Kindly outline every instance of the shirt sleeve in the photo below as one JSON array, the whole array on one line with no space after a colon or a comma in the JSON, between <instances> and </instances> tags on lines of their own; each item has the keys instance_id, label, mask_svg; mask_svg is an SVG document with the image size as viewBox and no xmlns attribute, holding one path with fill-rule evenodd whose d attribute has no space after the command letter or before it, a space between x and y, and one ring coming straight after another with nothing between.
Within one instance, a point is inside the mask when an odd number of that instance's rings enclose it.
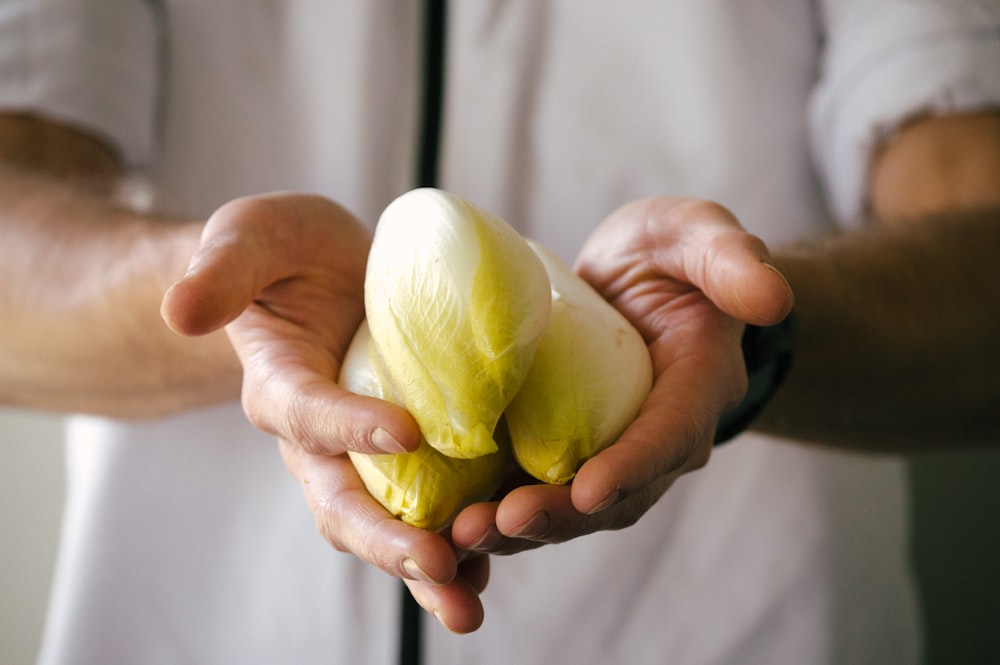
<instances>
[{"instance_id":1,"label":"shirt sleeve","mask_svg":"<svg viewBox=\"0 0 1000 665\"><path fill-rule=\"evenodd\" d=\"M159 59L158 4L150 0L5 0L0 6L0 109L16 112L34 113L84 128L110 141L131 165L143 164L150 159L154 145L158 96L157 68Z\"/></svg>"},{"instance_id":2,"label":"shirt sleeve","mask_svg":"<svg viewBox=\"0 0 1000 665\"><path fill-rule=\"evenodd\" d=\"M823 50L819 82L810 101L810 127L813 152L832 210L844 225L857 225L862 221L867 173L873 150L905 121L924 114L944 114L1000 107L1000 3L990 0L826 0L822 3Z\"/></svg>"}]
</instances>

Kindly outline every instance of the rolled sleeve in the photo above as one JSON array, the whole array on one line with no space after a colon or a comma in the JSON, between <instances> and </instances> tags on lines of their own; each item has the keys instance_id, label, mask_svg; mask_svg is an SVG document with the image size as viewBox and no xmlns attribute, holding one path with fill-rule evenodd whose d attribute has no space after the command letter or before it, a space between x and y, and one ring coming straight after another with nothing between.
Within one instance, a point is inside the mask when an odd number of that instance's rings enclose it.
<instances>
[{"instance_id":1,"label":"rolled sleeve","mask_svg":"<svg viewBox=\"0 0 1000 665\"><path fill-rule=\"evenodd\" d=\"M130 164L144 164L151 158L155 143L159 41L155 2L143 0L8 0L0 5L0 107L9 111L40 114L58 121L82 127L110 141Z\"/></svg>"},{"instance_id":2,"label":"rolled sleeve","mask_svg":"<svg viewBox=\"0 0 1000 665\"><path fill-rule=\"evenodd\" d=\"M866 179L873 150L905 121L921 115L964 112L1000 106L1000 5L968 0L902 0L878 2L845 0L824 5L825 46L820 80L811 100L810 115L812 148L833 212L846 225L857 225L863 217Z\"/></svg>"}]
</instances>

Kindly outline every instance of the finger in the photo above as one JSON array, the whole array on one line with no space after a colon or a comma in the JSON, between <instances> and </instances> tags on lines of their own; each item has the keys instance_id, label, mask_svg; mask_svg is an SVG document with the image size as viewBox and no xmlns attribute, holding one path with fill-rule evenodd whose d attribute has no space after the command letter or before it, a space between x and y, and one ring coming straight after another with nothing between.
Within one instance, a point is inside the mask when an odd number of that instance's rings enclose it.
<instances>
[{"instance_id":1,"label":"finger","mask_svg":"<svg viewBox=\"0 0 1000 665\"><path fill-rule=\"evenodd\" d=\"M665 477L673 478L707 464L719 412L735 402L744 389L745 378L735 372L731 378L715 384L703 378L711 369L700 372L699 368L709 364L698 358L690 358L675 368L678 378L660 376L635 421L625 430L617 442L586 462L579 470L572 484L573 502L581 512L590 513L601 510ZM680 376L692 377L687 385L681 386ZM714 393L718 393L717 398L705 399Z\"/></svg>"},{"instance_id":2,"label":"finger","mask_svg":"<svg viewBox=\"0 0 1000 665\"><path fill-rule=\"evenodd\" d=\"M477 590L466 579L458 578L448 584L436 585L405 580L406 585L419 605L429 612L448 630L457 634L465 634L473 632L482 625L484 618L484 609Z\"/></svg>"},{"instance_id":3,"label":"finger","mask_svg":"<svg viewBox=\"0 0 1000 665\"><path fill-rule=\"evenodd\" d=\"M257 292L266 285L247 269L252 262L235 234L228 234L226 238L218 237L203 240L185 275L167 289L161 302L161 316L170 329L179 334L190 336L206 334L222 327L236 318L253 300Z\"/></svg>"},{"instance_id":4,"label":"finger","mask_svg":"<svg viewBox=\"0 0 1000 665\"><path fill-rule=\"evenodd\" d=\"M347 456L332 457L309 455L296 445L281 440L280 451L287 468L300 482L320 533L338 551L352 554L396 577L439 585L453 581L457 575L458 563L452 546L438 534L410 526L390 515L368 493Z\"/></svg>"},{"instance_id":5,"label":"finger","mask_svg":"<svg viewBox=\"0 0 1000 665\"><path fill-rule=\"evenodd\" d=\"M682 349L683 344L667 335L650 346L655 366L669 369L657 372L656 381L639 414L615 443L583 464L572 483L572 503L583 513L598 512L641 491L648 486L663 482L671 483L680 475L704 466L708 462L719 414L737 403L745 391L746 379L738 344L722 340L711 342L713 336L720 337L727 334L723 329L713 330L701 327L695 338L709 343L702 352L695 348Z\"/></svg>"},{"instance_id":6,"label":"finger","mask_svg":"<svg viewBox=\"0 0 1000 665\"><path fill-rule=\"evenodd\" d=\"M651 220L645 225L649 233L650 261L668 275L681 266L682 275L690 279L719 309L742 321L759 325L770 325L778 322L786 316L794 301L791 288L779 271L770 264L769 250L763 241L745 230L730 210L714 202L694 199L652 199L646 213Z\"/></svg>"},{"instance_id":7,"label":"finger","mask_svg":"<svg viewBox=\"0 0 1000 665\"><path fill-rule=\"evenodd\" d=\"M452 542L456 547L467 551L503 555L510 555L538 547L543 543L517 537L510 537L502 533L497 526L497 516L498 502L485 502L471 505L462 510L452 524L451 531Z\"/></svg>"},{"instance_id":8,"label":"finger","mask_svg":"<svg viewBox=\"0 0 1000 665\"><path fill-rule=\"evenodd\" d=\"M658 336L648 344L655 375L654 384L636 418L613 444L585 463L579 470L572 484L573 503L583 514L600 511L663 479L671 482L682 474L701 467L708 462L719 415L737 404L745 393L747 380L739 340L743 329L708 303L688 304L683 316L673 316L668 324L639 322Z\"/></svg>"},{"instance_id":9,"label":"finger","mask_svg":"<svg viewBox=\"0 0 1000 665\"><path fill-rule=\"evenodd\" d=\"M340 361L325 349L314 344L306 332L295 326L275 327L273 319L256 323L257 316L265 316L252 307L241 317L239 325L233 324L227 330L244 367L243 408L250 422L259 429L298 444L304 451L314 454L337 455L349 450L364 453L397 453L415 450L420 445L420 431L412 416L402 408L389 402L348 392L335 382L340 370Z\"/></svg>"},{"instance_id":10,"label":"finger","mask_svg":"<svg viewBox=\"0 0 1000 665\"><path fill-rule=\"evenodd\" d=\"M603 530L620 528L630 525L637 516L625 515L622 510L604 512L594 515L588 515L580 512L572 505L570 486L537 485L519 488L503 499L497 509L497 529L509 538L548 544L561 543L573 538Z\"/></svg>"},{"instance_id":11,"label":"finger","mask_svg":"<svg viewBox=\"0 0 1000 665\"><path fill-rule=\"evenodd\" d=\"M368 454L401 453L416 450L420 443L419 429L408 412L397 406L382 400L350 393L331 381L307 374L298 381L295 375L268 380L263 388L254 389L252 396L247 396L246 382L243 403L248 419L257 428L295 443L306 453L317 455L338 455L350 451Z\"/></svg>"},{"instance_id":12,"label":"finger","mask_svg":"<svg viewBox=\"0 0 1000 665\"><path fill-rule=\"evenodd\" d=\"M478 594L482 594L485 590L489 581L490 567L490 561L489 557L483 554L475 554L460 562L459 567L458 575L467 582L474 591Z\"/></svg>"},{"instance_id":13,"label":"finger","mask_svg":"<svg viewBox=\"0 0 1000 665\"><path fill-rule=\"evenodd\" d=\"M187 273L165 293L160 312L168 325L179 334L198 335L213 331L232 321L269 286L291 278L306 266L322 266L325 262L338 272L356 274L355 284L361 283L370 234L360 221L337 204L319 196L277 194L241 198L226 203L209 218L203 230L200 246L190 261ZM337 244L350 250L339 253L335 262L328 256L316 255L330 249L315 241L314 231L329 235L331 225L336 225Z\"/></svg>"},{"instance_id":14,"label":"finger","mask_svg":"<svg viewBox=\"0 0 1000 665\"><path fill-rule=\"evenodd\" d=\"M768 325L780 322L791 308L795 298L787 281L771 264L767 247L760 239L746 232L729 210L715 203L700 200L657 197L627 204L610 215L591 236L581 251L576 264L576 270L610 300L614 300L627 290L645 281L665 276L696 287L705 293L718 308L740 320L757 325Z\"/></svg>"},{"instance_id":15,"label":"finger","mask_svg":"<svg viewBox=\"0 0 1000 665\"><path fill-rule=\"evenodd\" d=\"M408 580L407 585L418 604L432 614L440 623L453 632L462 634L472 632L482 624L484 611L479 596L483 593L488 583L490 564L489 557L483 554L462 552L457 576L454 581L441 585Z\"/></svg>"},{"instance_id":16,"label":"finger","mask_svg":"<svg viewBox=\"0 0 1000 665\"><path fill-rule=\"evenodd\" d=\"M713 251L705 254L703 271L704 275L700 288L719 309L741 321L755 325L764 326L777 324L787 316L794 304L794 294L785 277L770 263L766 248L757 237L740 232L731 232L717 237L712 241Z\"/></svg>"},{"instance_id":17,"label":"finger","mask_svg":"<svg viewBox=\"0 0 1000 665\"><path fill-rule=\"evenodd\" d=\"M459 538L470 536L479 530L497 532L500 537L483 540L479 546L482 551L500 555L507 555L537 548L546 544L555 544L600 531L619 529L633 525L673 483L673 478L662 478L613 507L595 514L583 514L572 504L570 486L536 485L521 487L507 495L499 504L493 504L492 524L489 520L490 510L474 511L468 510L458 517L466 522L459 527L463 533Z\"/></svg>"}]
</instances>

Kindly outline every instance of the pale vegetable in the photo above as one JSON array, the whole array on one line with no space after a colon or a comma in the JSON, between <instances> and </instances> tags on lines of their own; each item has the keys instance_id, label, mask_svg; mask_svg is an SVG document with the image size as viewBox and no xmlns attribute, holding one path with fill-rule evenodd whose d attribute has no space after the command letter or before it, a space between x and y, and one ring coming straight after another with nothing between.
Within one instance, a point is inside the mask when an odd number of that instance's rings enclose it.
<instances>
[{"instance_id":1,"label":"pale vegetable","mask_svg":"<svg viewBox=\"0 0 1000 665\"><path fill-rule=\"evenodd\" d=\"M509 442L501 441L500 451L474 459L456 459L440 454L423 440L418 450L412 453L371 455L348 452L369 493L391 513L411 525L435 531L449 525L460 510L468 504L489 499L500 485L510 460ZM349 347L340 375L340 384L354 393L387 399L388 395L374 367L368 325L363 324Z\"/></svg>"},{"instance_id":2,"label":"pale vegetable","mask_svg":"<svg viewBox=\"0 0 1000 665\"><path fill-rule=\"evenodd\" d=\"M339 380L348 390L395 402L410 411L425 437L416 453L390 455L349 454L370 494L395 515L415 526L436 530L447 526L466 505L491 498L502 482L513 456L524 470L546 483L568 483L584 461L614 442L636 416L652 385L652 365L643 338L618 311L549 251L523 238L503 220L457 197L438 190L418 189L399 197L381 215L368 261L365 288L366 320L349 349Z\"/></svg>"},{"instance_id":3,"label":"pale vegetable","mask_svg":"<svg viewBox=\"0 0 1000 665\"><path fill-rule=\"evenodd\" d=\"M365 305L379 370L392 400L409 409L430 446L450 457L473 458L498 450L492 434L501 415L522 385L549 317L551 301L546 270L525 240L507 222L456 196L438 190L425 188L408 192L391 203L380 217L370 252L365 283Z\"/></svg>"},{"instance_id":4,"label":"pale vegetable","mask_svg":"<svg viewBox=\"0 0 1000 665\"><path fill-rule=\"evenodd\" d=\"M628 320L558 258L537 244L531 244L546 266L551 281L553 302L551 317L528 376L506 412L515 458L523 469L538 479L551 484L567 483L582 463L615 441L627 425L634 419L651 388L652 368L648 350L642 338Z\"/></svg>"}]
</instances>

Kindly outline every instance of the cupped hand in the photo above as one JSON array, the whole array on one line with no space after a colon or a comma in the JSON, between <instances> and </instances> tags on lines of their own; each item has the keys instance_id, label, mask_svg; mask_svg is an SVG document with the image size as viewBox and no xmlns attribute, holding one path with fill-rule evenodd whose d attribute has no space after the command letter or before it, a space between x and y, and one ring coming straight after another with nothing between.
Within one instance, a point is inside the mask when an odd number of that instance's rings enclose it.
<instances>
[{"instance_id":1,"label":"cupped hand","mask_svg":"<svg viewBox=\"0 0 1000 665\"><path fill-rule=\"evenodd\" d=\"M242 403L247 416L256 427L279 438L282 457L290 472L300 481L320 532L334 546L407 581L416 599L448 628L460 633L475 629L483 619L479 595L485 585L488 568L482 556L460 555L443 536L409 526L391 516L368 494L345 452L377 453L413 450L420 444L419 428L406 411L388 402L349 393L335 383L345 352L364 315L363 282L371 235L364 225L345 209L321 196L281 193L237 199L222 206L205 224L200 245L186 273L164 296L161 312L169 327L184 335L203 335L224 326L243 367Z\"/></svg>"},{"instance_id":2,"label":"cupped hand","mask_svg":"<svg viewBox=\"0 0 1000 665\"><path fill-rule=\"evenodd\" d=\"M785 278L768 263L768 250L761 240L746 232L726 208L706 201L661 197L633 202L615 211L589 238L577 259L576 270L631 321L646 340L654 367L654 385L638 416L616 443L585 463L568 486L526 484L509 491L499 502L474 504L460 514L451 529L454 545L475 551L507 554L604 530L625 528L635 523L680 476L708 463L720 414L736 406L745 393L747 380L740 342L744 324L771 325L780 322L791 310L794 296Z\"/></svg>"}]
</instances>

